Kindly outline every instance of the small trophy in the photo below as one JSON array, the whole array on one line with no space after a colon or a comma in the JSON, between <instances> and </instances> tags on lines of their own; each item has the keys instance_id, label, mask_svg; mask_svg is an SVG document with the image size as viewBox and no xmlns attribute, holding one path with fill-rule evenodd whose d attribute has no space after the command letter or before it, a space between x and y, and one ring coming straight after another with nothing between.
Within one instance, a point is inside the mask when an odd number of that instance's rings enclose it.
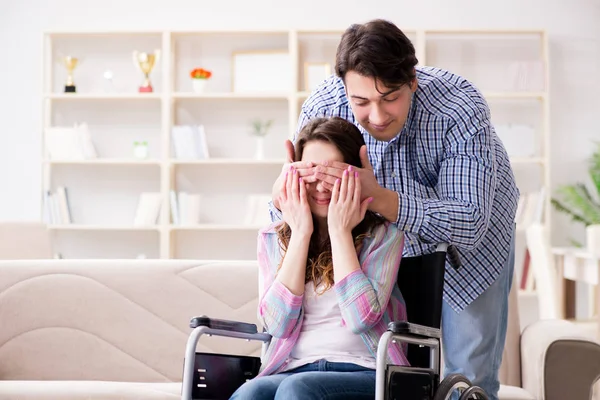
<instances>
[{"instance_id":1,"label":"small trophy","mask_svg":"<svg viewBox=\"0 0 600 400\"><path fill-rule=\"evenodd\" d=\"M76 87L73 80L73 72L78 64L78 59L74 57L70 56L65 56L60 59L67 70L68 75L64 90L65 93L76 93Z\"/></svg>"},{"instance_id":2,"label":"small trophy","mask_svg":"<svg viewBox=\"0 0 600 400\"><path fill-rule=\"evenodd\" d=\"M143 84L139 88L139 92L153 92L153 88L149 79L149 75L159 58L160 54L160 50L155 50L153 54L136 51L133 52L133 57L134 63L140 70L144 74L145 78Z\"/></svg>"}]
</instances>

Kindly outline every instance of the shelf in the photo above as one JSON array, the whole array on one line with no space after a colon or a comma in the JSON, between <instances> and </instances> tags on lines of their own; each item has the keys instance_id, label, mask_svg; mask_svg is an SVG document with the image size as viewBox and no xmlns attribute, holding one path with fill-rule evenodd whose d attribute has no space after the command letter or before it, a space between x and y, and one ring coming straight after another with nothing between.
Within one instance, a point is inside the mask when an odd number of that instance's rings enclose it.
<instances>
[{"instance_id":1,"label":"shelf","mask_svg":"<svg viewBox=\"0 0 600 400\"><path fill-rule=\"evenodd\" d=\"M158 226L120 226L98 225L68 224L66 225L50 225L47 227L51 230L62 231L124 231L122 232L129 231L133 232L138 231L160 231L162 227Z\"/></svg>"},{"instance_id":2,"label":"shelf","mask_svg":"<svg viewBox=\"0 0 600 400\"><path fill-rule=\"evenodd\" d=\"M71 36L75 37L88 36L112 36L110 37L119 36L158 36L162 35L163 31L147 31L125 30L121 31L105 30L46 30L44 33L47 35L56 37L63 36Z\"/></svg>"},{"instance_id":3,"label":"shelf","mask_svg":"<svg viewBox=\"0 0 600 400\"><path fill-rule=\"evenodd\" d=\"M224 165L222 164L231 165L271 165L282 166L286 161L282 159L266 159L262 160L252 159L221 158L211 158L213 159L191 160L182 160L172 159L170 162L175 165L179 165L183 166L190 165Z\"/></svg>"},{"instance_id":4,"label":"shelf","mask_svg":"<svg viewBox=\"0 0 600 400\"><path fill-rule=\"evenodd\" d=\"M256 100L260 99L281 100L287 100L290 98L290 94L284 93L223 93L211 93L177 92L173 94L173 99L204 99L215 100L238 99Z\"/></svg>"},{"instance_id":5,"label":"shelf","mask_svg":"<svg viewBox=\"0 0 600 400\"><path fill-rule=\"evenodd\" d=\"M161 94L156 92L150 93L138 93L132 92L134 93L57 93L45 94L44 98L55 100L158 100L162 98Z\"/></svg>"},{"instance_id":6,"label":"shelf","mask_svg":"<svg viewBox=\"0 0 600 400\"><path fill-rule=\"evenodd\" d=\"M546 92L482 92L483 96L487 99L546 99ZM297 92L297 98L307 98L310 94L310 92L303 91L301 92Z\"/></svg>"},{"instance_id":7,"label":"shelf","mask_svg":"<svg viewBox=\"0 0 600 400\"><path fill-rule=\"evenodd\" d=\"M241 225L219 224L199 224L195 225L171 225L170 228L171 231L256 231L264 227L263 226L249 225Z\"/></svg>"},{"instance_id":8,"label":"shelf","mask_svg":"<svg viewBox=\"0 0 600 400\"><path fill-rule=\"evenodd\" d=\"M547 161L544 158L540 157L510 157L510 160L511 164L543 164Z\"/></svg>"},{"instance_id":9,"label":"shelf","mask_svg":"<svg viewBox=\"0 0 600 400\"><path fill-rule=\"evenodd\" d=\"M539 99L541 100L546 98L546 92L484 92L483 94L486 99Z\"/></svg>"},{"instance_id":10,"label":"shelf","mask_svg":"<svg viewBox=\"0 0 600 400\"><path fill-rule=\"evenodd\" d=\"M238 31L227 29L217 29L195 30L172 30L170 31L173 37L195 36L200 35L200 36L207 35L227 35L231 36L236 35L285 35L289 34L289 30L279 29L273 29L275 30L258 28L258 29L247 28Z\"/></svg>"},{"instance_id":11,"label":"shelf","mask_svg":"<svg viewBox=\"0 0 600 400\"><path fill-rule=\"evenodd\" d=\"M313 29L204 29L200 26L193 30L128 31L116 30L46 31L44 39L43 127L68 127L85 122L89 127L99 159L43 159L50 156L42 152L42 191L51 191L63 186L68 189L68 202L77 224L50 226L67 257L134 257L139 253L162 258L183 258L254 259L256 255L256 234L263 226L243 224L269 220L265 207L273 185L286 161L283 142L295 136L301 105L312 93L306 90L306 63L329 63L332 71L339 40L345 29L330 29L324 26ZM504 142L514 144L509 154L522 155L509 158L517 177L543 175L541 184L547 187L549 180L549 109L547 37L543 31L513 30L405 29L422 64L448 69L476 83L489 104L495 126L531 127L535 133L535 148L516 129ZM288 51L290 81L271 92L238 93L233 78L235 52L268 52L273 50ZM204 141L211 159L176 159L172 126L203 125L205 129ZM152 52L159 49L162 55L149 76L156 92L138 93L144 75L131 63L133 50ZM161 203L156 226L132 226L143 192L160 193ZM70 53L83 61L73 74L78 93L63 93L67 72L57 58ZM214 73L204 92L195 93L189 73L194 68L206 68ZM273 120L269 133L262 142L252 136L252 122ZM134 159L133 145L141 141L148 142L148 159ZM203 221L193 225L175 225L171 222L173 210L187 216L179 221ZM191 196L171 209L171 191ZM115 92L110 92L104 77L107 68L113 71ZM256 219L247 218L257 203ZM265 159L254 159L255 154L264 154ZM536 293L520 292L524 296L532 296ZM230 247L232 236L237 246ZM195 138L188 146L199 144Z\"/></svg>"},{"instance_id":12,"label":"shelf","mask_svg":"<svg viewBox=\"0 0 600 400\"><path fill-rule=\"evenodd\" d=\"M156 166L161 164L161 160L144 159L146 160L128 159L121 159L113 158L115 159L105 158L98 158L96 159L74 160L44 160L45 163L53 165L120 165L151 165Z\"/></svg>"},{"instance_id":13,"label":"shelf","mask_svg":"<svg viewBox=\"0 0 600 400\"><path fill-rule=\"evenodd\" d=\"M430 30L428 29L424 31L426 35L431 34L463 35L512 35L510 36L519 35L527 35L536 34L540 35L544 33L542 30L529 29L484 29L486 30L478 29L436 29Z\"/></svg>"}]
</instances>

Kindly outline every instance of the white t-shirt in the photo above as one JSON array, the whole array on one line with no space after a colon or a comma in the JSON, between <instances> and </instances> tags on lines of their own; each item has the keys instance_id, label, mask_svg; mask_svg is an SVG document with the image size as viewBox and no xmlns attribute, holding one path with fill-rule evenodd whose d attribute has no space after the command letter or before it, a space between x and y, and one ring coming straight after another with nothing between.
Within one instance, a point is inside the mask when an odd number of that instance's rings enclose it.
<instances>
[{"instance_id":1,"label":"white t-shirt","mask_svg":"<svg viewBox=\"0 0 600 400\"><path fill-rule=\"evenodd\" d=\"M376 360L359 334L355 334L347 327L342 325L342 318L336 294L332 288L319 295L315 291L314 284L310 282L306 284L303 302L304 316L300 334L284 370L292 369L322 359L332 362L341 362L352 363L374 369L376 368Z\"/></svg>"}]
</instances>

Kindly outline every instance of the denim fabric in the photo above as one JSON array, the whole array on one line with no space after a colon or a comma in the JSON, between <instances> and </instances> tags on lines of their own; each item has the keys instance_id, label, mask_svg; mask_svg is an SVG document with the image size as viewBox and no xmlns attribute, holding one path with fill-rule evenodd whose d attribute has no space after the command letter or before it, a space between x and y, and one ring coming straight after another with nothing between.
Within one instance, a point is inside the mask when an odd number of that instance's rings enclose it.
<instances>
[{"instance_id":1,"label":"denim fabric","mask_svg":"<svg viewBox=\"0 0 600 400\"><path fill-rule=\"evenodd\" d=\"M513 233L508 260L497 280L479 297L459 314L448 304L444 301L442 313L442 344L444 351L444 376L453 373L461 373L471 380L473 384L482 387L487 393L490 400L498 400L498 392L500 384L498 378L506 336L508 311L508 298L512 283L514 267L514 255L515 239Z\"/></svg>"},{"instance_id":2,"label":"denim fabric","mask_svg":"<svg viewBox=\"0 0 600 400\"><path fill-rule=\"evenodd\" d=\"M373 400L375 392L375 370L349 363L337 363L321 360L286 372L266 376L258 377L245 383L232 395L231 400L315 400L319 399L328 400Z\"/></svg>"}]
</instances>

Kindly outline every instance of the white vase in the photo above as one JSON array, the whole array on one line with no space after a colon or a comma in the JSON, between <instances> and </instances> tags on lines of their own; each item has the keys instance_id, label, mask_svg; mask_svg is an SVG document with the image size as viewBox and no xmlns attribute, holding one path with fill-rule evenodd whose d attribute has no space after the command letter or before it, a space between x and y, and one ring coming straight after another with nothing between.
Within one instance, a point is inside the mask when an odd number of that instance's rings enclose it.
<instances>
[{"instance_id":1,"label":"white vase","mask_svg":"<svg viewBox=\"0 0 600 400\"><path fill-rule=\"evenodd\" d=\"M591 225L587 226L586 230L586 234L587 248L588 252L596 256L600 257L600 224Z\"/></svg>"},{"instance_id":2,"label":"white vase","mask_svg":"<svg viewBox=\"0 0 600 400\"><path fill-rule=\"evenodd\" d=\"M148 148L147 144L135 143L133 149L134 157L138 159L146 159L148 156Z\"/></svg>"},{"instance_id":3,"label":"white vase","mask_svg":"<svg viewBox=\"0 0 600 400\"><path fill-rule=\"evenodd\" d=\"M263 160L264 158L264 139L261 135L256 137L256 142L255 159L258 160Z\"/></svg>"},{"instance_id":4,"label":"white vase","mask_svg":"<svg viewBox=\"0 0 600 400\"><path fill-rule=\"evenodd\" d=\"M207 79L192 79L194 93L204 93L207 82Z\"/></svg>"}]
</instances>

